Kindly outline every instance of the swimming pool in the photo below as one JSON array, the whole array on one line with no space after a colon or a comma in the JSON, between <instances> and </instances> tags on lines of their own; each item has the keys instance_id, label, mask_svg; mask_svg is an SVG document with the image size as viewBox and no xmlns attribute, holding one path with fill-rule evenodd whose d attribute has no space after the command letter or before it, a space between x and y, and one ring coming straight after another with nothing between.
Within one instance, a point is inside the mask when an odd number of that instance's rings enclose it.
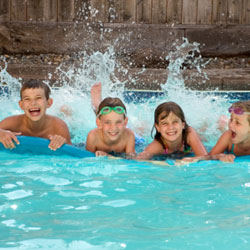
<instances>
[{"instance_id":1,"label":"swimming pool","mask_svg":"<svg viewBox=\"0 0 250 250\"><path fill-rule=\"evenodd\" d=\"M241 162L233 164L224 164L216 161L195 163L188 166L173 166L169 167L147 163L119 159L113 160L93 157L81 159L68 156L46 156L18 154L12 154L1 151L0 156L0 205L1 220L0 227L0 249L248 249L250 245L250 174L250 162Z\"/></svg>"},{"instance_id":2,"label":"swimming pool","mask_svg":"<svg viewBox=\"0 0 250 250\"><path fill-rule=\"evenodd\" d=\"M250 160L228 164L215 161L200 162L184 166L169 166L129 160L88 157L80 158L64 155L42 155L9 153L0 150L0 249L33 249L68 249L72 250L85 249L129 249L133 250L150 249L183 249L188 250L205 249L250 249ZM249 93L240 93L240 97L233 94L212 92L208 93L186 90L178 72L178 78L170 78L162 92L144 92L138 93L127 91L123 97L123 89L111 93L124 99L127 107L130 127L145 138L147 144L151 139L150 134L153 123L153 111L156 106L167 99L178 102L183 109L188 123L202 132L204 144L210 148L218 138L217 121L219 116L226 113L229 103L235 98L249 99ZM85 142L88 131L95 126L95 118L89 99L89 83L100 80L104 83L104 97L110 93L106 91L113 87L110 77L115 63L104 54L97 53L87 61L82 71L78 69L78 75L73 75L74 84L53 90L52 96L55 101L49 113L59 116L69 124L73 143ZM18 84L8 77L4 78L11 86L11 91L4 87L0 101L0 119L7 116L21 113L17 104L19 97L13 91ZM66 103L72 108L72 116L68 117L60 112L60 107ZM99 75L95 79L92 78L96 71ZM90 64L90 74L85 76ZM66 72L66 76L72 77Z\"/></svg>"},{"instance_id":3,"label":"swimming pool","mask_svg":"<svg viewBox=\"0 0 250 250\"><path fill-rule=\"evenodd\" d=\"M201 162L183 166L168 166L122 159L115 159L89 157L81 158L64 155L42 155L10 153L0 150L0 212L1 216L0 229L0 249L131 249L250 249L250 161L246 160L230 164L213 161ZM156 100L161 102L161 96L157 96L146 103L148 110L152 110L151 105ZM140 103L128 105L130 110L141 109Z\"/></svg>"}]
</instances>

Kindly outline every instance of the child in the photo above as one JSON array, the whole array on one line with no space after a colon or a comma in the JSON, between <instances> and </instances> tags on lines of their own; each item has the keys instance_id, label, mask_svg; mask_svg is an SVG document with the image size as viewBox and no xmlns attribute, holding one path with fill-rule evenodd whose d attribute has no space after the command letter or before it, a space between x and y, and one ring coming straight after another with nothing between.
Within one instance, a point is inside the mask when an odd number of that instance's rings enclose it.
<instances>
[{"instance_id":1,"label":"child","mask_svg":"<svg viewBox=\"0 0 250 250\"><path fill-rule=\"evenodd\" d=\"M192 152L197 156L206 155L207 152L198 135L194 129L187 124L184 114L180 106L173 102L164 102L157 107L155 111L154 127L156 131L153 142L148 145L144 151L137 156L137 159L146 160L151 158L155 155L169 154L179 152L187 153Z\"/></svg>"},{"instance_id":2,"label":"child","mask_svg":"<svg viewBox=\"0 0 250 250\"><path fill-rule=\"evenodd\" d=\"M96 115L97 115L96 120L97 128L90 131L87 137L86 148L88 150L96 153L96 156L102 156L106 155L111 152L131 154L135 153L135 138L134 134L131 130L126 127L128 120L126 112L126 108L122 101L118 98L114 98L108 97L103 100L100 104L97 110Z\"/></svg>"},{"instance_id":3,"label":"child","mask_svg":"<svg viewBox=\"0 0 250 250\"><path fill-rule=\"evenodd\" d=\"M23 84L20 93L20 99L19 104L20 108L24 111L24 114L8 117L0 122L0 141L4 146L6 148L10 149L15 148L15 143L20 144L16 136L17 135L32 136L46 138L50 139L49 147L51 150L55 150L61 147L65 143L71 144L70 136L68 128L65 122L58 118L50 115L46 115L46 110L52 105L53 101L49 96L50 94L50 89L45 83L39 82L35 80L29 80Z\"/></svg>"},{"instance_id":4,"label":"child","mask_svg":"<svg viewBox=\"0 0 250 250\"><path fill-rule=\"evenodd\" d=\"M209 154L210 155L216 155L222 153L225 151L230 154L222 158L220 156L220 160L225 161L230 161L230 162L234 161L235 156L250 155L250 101L240 101L234 103L229 109L231 116L229 123L229 130L228 130L222 134L218 141Z\"/></svg>"}]
</instances>

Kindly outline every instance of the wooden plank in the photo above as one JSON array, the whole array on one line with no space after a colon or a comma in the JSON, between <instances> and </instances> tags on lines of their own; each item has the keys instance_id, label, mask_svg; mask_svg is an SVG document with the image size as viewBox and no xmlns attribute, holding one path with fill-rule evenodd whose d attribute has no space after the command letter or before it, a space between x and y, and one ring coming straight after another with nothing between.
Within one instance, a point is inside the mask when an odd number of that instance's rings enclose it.
<instances>
[{"instance_id":1,"label":"wooden plank","mask_svg":"<svg viewBox=\"0 0 250 250\"><path fill-rule=\"evenodd\" d=\"M167 5L167 23L178 24L182 23L182 0L168 0Z\"/></svg>"},{"instance_id":2,"label":"wooden plank","mask_svg":"<svg viewBox=\"0 0 250 250\"><path fill-rule=\"evenodd\" d=\"M117 0L109 0L108 13L109 11L109 22L114 23L119 23L121 20L121 1Z\"/></svg>"},{"instance_id":3,"label":"wooden plank","mask_svg":"<svg viewBox=\"0 0 250 250\"><path fill-rule=\"evenodd\" d=\"M44 1L44 5L43 18L44 21L53 21L53 22L57 21L58 15L57 17L58 9L58 5L57 1L53 0L42 0Z\"/></svg>"},{"instance_id":4,"label":"wooden plank","mask_svg":"<svg viewBox=\"0 0 250 250\"><path fill-rule=\"evenodd\" d=\"M151 0L138 0L137 3L136 7L137 13L137 22L142 23L152 23L152 4Z\"/></svg>"},{"instance_id":5,"label":"wooden plank","mask_svg":"<svg viewBox=\"0 0 250 250\"><path fill-rule=\"evenodd\" d=\"M213 4L212 0L198 0L198 6L197 19L197 23L200 24L211 24L212 22L212 4Z\"/></svg>"},{"instance_id":6,"label":"wooden plank","mask_svg":"<svg viewBox=\"0 0 250 250\"><path fill-rule=\"evenodd\" d=\"M156 24L159 23L166 23L167 7L167 0L152 0L152 23Z\"/></svg>"},{"instance_id":7,"label":"wooden plank","mask_svg":"<svg viewBox=\"0 0 250 250\"><path fill-rule=\"evenodd\" d=\"M0 21L9 21L10 19L10 7L9 0L1 0L0 3Z\"/></svg>"},{"instance_id":8,"label":"wooden plank","mask_svg":"<svg viewBox=\"0 0 250 250\"><path fill-rule=\"evenodd\" d=\"M30 21L44 21L44 0L28 0L27 3L27 20Z\"/></svg>"},{"instance_id":9,"label":"wooden plank","mask_svg":"<svg viewBox=\"0 0 250 250\"><path fill-rule=\"evenodd\" d=\"M13 21L27 21L27 5L26 1L20 0L13 0L11 1L10 10L10 20Z\"/></svg>"},{"instance_id":10,"label":"wooden plank","mask_svg":"<svg viewBox=\"0 0 250 250\"><path fill-rule=\"evenodd\" d=\"M228 5L227 1L223 0L213 0L213 15L212 24L225 25L226 25L227 21L227 11Z\"/></svg>"},{"instance_id":11,"label":"wooden plank","mask_svg":"<svg viewBox=\"0 0 250 250\"><path fill-rule=\"evenodd\" d=\"M250 1L248 0L244 0L243 5L243 13L242 24L250 24Z\"/></svg>"},{"instance_id":12,"label":"wooden plank","mask_svg":"<svg viewBox=\"0 0 250 250\"><path fill-rule=\"evenodd\" d=\"M238 1L232 0L228 0L228 18L227 23L230 24L240 24L241 22L242 6L242 0L236 0Z\"/></svg>"},{"instance_id":13,"label":"wooden plank","mask_svg":"<svg viewBox=\"0 0 250 250\"><path fill-rule=\"evenodd\" d=\"M212 25L211 28L197 28L191 27L185 29L185 36L190 43L195 42L201 44L200 50L202 55L208 57L222 57L226 56L229 57L244 55L250 55L250 46L249 48L250 40L250 31L249 27L242 26L244 27L228 28L216 28Z\"/></svg>"},{"instance_id":14,"label":"wooden plank","mask_svg":"<svg viewBox=\"0 0 250 250\"><path fill-rule=\"evenodd\" d=\"M74 19L74 0L58 0L58 21L73 21Z\"/></svg>"},{"instance_id":15,"label":"wooden plank","mask_svg":"<svg viewBox=\"0 0 250 250\"><path fill-rule=\"evenodd\" d=\"M95 22L108 22L108 18L107 7L108 3L107 0L90 0L91 10L91 20Z\"/></svg>"},{"instance_id":16,"label":"wooden plank","mask_svg":"<svg viewBox=\"0 0 250 250\"><path fill-rule=\"evenodd\" d=\"M136 0L120 0L122 4L121 9L122 9L121 14L122 16L121 21L124 22L129 22L131 23L136 22Z\"/></svg>"},{"instance_id":17,"label":"wooden plank","mask_svg":"<svg viewBox=\"0 0 250 250\"><path fill-rule=\"evenodd\" d=\"M197 20L197 0L183 0L182 18L182 24L196 24Z\"/></svg>"}]
</instances>

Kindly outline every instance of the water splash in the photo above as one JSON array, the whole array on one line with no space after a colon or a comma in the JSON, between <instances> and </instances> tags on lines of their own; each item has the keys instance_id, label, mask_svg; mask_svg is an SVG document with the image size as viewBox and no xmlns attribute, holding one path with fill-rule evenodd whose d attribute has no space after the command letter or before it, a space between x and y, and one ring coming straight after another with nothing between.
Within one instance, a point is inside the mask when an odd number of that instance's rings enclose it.
<instances>
[{"instance_id":1,"label":"water splash","mask_svg":"<svg viewBox=\"0 0 250 250\"><path fill-rule=\"evenodd\" d=\"M0 119L1 119L10 115L14 115L20 113L18 105L19 95L20 85L21 87L20 79L16 79L16 78L11 76L7 71L7 67L8 65L5 57L1 56L0 59L3 64L2 67L0 64L0 98Z\"/></svg>"},{"instance_id":2,"label":"water splash","mask_svg":"<svg viewBox=\"0 0 250 250\"><path fill-rule=\"evenodd\" d=\"M217 128L217 122L220 115L225 113L228 100L221 97L188 89L185 85L185 70L192 68L198 73L199 84L205 84L207 77L201 70L207 65L203 62L199 52L199 45L195 43L190 44L186 38L181 45L176 45L176 50L170 53L167 59L169 61L168 72L168 78L165 83L161 85L164 96L149 98L140 103L128 102L124 97L125 85L128 81L132 81L136 82L136 79L129 76L127 68L123 67L118 61L113 47L108 48L106 52L102 53L98 51L90 55L85 52L76 54L76 62L69 66L63 64L56 70L59 77L53 86L61 86L52 88L52 96L54 100L53 106L47 112L60 117L68 123L72 137L72 142L77 143L85 141L88 132L95 127L95 116L91 106L90 95L90 90L92 85L97 82L102 82L102 97L113 96L117 96L123 100L127 107L129 118L129 126L138 133L145 137L147 141L151 141L151 129L153 125L154 110L158 104L169 100L174 101L180 105L183 109L187 120L190 125L202 132L204 137L209 141L214 138L217 139L219 135ZM1 80L6 83L11 90L11 95L8 99L12 105L5 106L6 100L1 99L1 118L21 112L17 105L18 99L20 85L20 81L9 75L6 70L7 66L6 62L0 73ZM68 113L62 112L65 107ZM124 76L120 78L117 73ZM143 74L143 69L142 71L137 74ZM192 80L197 81L197 77ZM119 80L122 78L127 80Z\"/></svg>"},{"instance_id":3,"label":"water splash","mask_svg":"<svg viewBox=\"0 0 250 250\"><path fill-rule=\"evenodd\" d=\"M188 123L193 127L202 133L202 138L206 141L215 141L221 133L218 129L218 123L220 116L226 112L226 108L228 105L229 100L225 97L219 96L214 93L202 92L203 91L192 90L184 85L187 81L192 83L197 86L206 84L208 77L203 70L209 62L204 62L200 54L199 45L198 43L189 43L188 39L184 39L182 45L176 45L176 50L169 53L168 57L166 58L169 62L168 71L168 78L166 83L162 84L161 87L165 94L165 99L178 103L182 108L185 114ZM191 69L192 74L184 74Z\"/></svg>"}]
</instances>

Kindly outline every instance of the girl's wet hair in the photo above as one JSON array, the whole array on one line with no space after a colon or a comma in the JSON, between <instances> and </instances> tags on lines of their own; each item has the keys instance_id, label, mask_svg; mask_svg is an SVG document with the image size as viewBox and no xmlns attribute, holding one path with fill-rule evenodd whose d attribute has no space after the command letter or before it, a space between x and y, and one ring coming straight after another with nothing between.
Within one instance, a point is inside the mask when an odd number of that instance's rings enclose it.
<instances>
[{"instance_id":1,"label":"girl's wet hair","mask_svg":"<svg viewBox=\"0 0 250 250\"><path fill-rule=\"evenodd\" d=\"M100 112L102 108L107 106L110 107L114 107L119 106L123 107L127 113L126 108L124 104L121 100L120 98L106 97L108 98L103 99L101 103L99 104L98 109L96 113L98 115ZM124 116L125 118L125 115Z\"/></svg>"},{"instance_id":2,"label":"girl's wet hair","mask_svg":"<svg viewBox=\"0 0 250 250\"><path fill-rule=\"evenodd\" d=\"M189 130L189 126L186 121L184 113L180 106L174 102L164 102L157 107L154 114L154 124L159 124L159 122L167 117L168 117L171 112L181 119L181 121L185 123L185 125L182 134L184 143L186 144L187 142L187 137ZM151 136L156 140L160 142L162 144L161 134L158 132L154 125L151 132ZM153 137L153 133L154 129L156 129L156 133Z\"/></svg>"},{"instance_id":3,"label":"girl's wet hair","mask_svg":"<svg viewBox=\"0 0 250 250\"><path fill-rule=\"evenodd\" d=\"M20 92L20 97L22 100L22 94L24 90L29 89L33 89L40 88L44 89L45 95L47 100L49 99L51 92L51 91L48 85L42 82L37 80L32 79L27 81L22 85Z\"/></svg>"},{"instance_id":4,"label":"girl's wet hair","mask_svg":"<svg viewBox=\"0 0 250 250\"><path fill-rule=\"evenodd\" d=\"M250 112L250 102L249 100L247 101L240 101L233 103L231 107L236 108L240 108L244 111L246 112ZM250 115L248 115L248 120L250 124Z\"/></svg>"}]
</instances>

